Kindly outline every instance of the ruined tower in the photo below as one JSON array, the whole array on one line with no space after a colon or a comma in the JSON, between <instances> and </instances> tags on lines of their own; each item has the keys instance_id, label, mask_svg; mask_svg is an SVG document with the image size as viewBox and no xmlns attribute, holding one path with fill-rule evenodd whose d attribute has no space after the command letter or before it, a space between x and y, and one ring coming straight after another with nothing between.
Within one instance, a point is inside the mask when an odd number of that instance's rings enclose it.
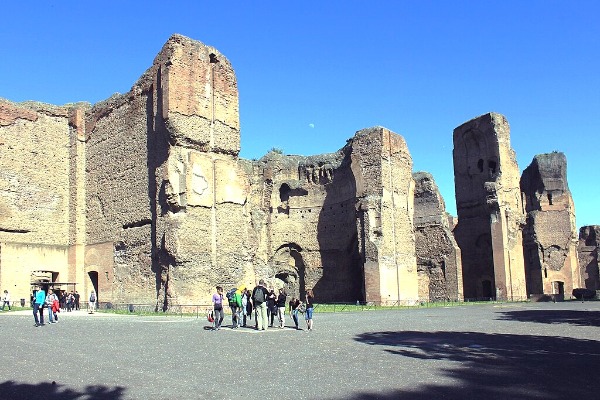
<instances>
[{"instance_id":1,"label":"ruined tower","mask_svg":"<svg viewBox=\"0 0 600 400\"><path fill-rule=\"evenodd\" d=\"M388 304L412 304L418 299L414 227L413 223L414 203L414 182L412 178L412 160L405 141L402 137L382 127L378 127L358 131L352 141L352 170L356 179L357 212L360 250L364 263L365 300Z\"/></svg>"},{"instance_id":2,"label":"ruined tower","mask_svg":"<svg viewBox=\"0 0 600 400\"><path fill-rule=\"evenodd\" d=\"M566 156L562 153L554 152L547 154L536 155L531 163L523 172L520 184L527 218L523 236L525 265L527 280L527 290L529 294L553 294L562 298L566 294L571 295L573 289L581 286L577 255L577 236L574 205L568 186Z\"/></svg>"},{"instance_id":3,"label":"ruined tower","mask_svg":"<svg viewBox=\"0 0 600 400\"><path fill-rule=\"evenodd\" d=\"M463 301L462 265L460 251L449 225L448 215L445 208L445 203L431 174L424 172L417 172L412 174L415 182L414 221L417 263L419 282L419 300L424 301Z\"/></svg>"},{"instance_id":4,"label":"ruined tower","mask_svg":"<svg viewBox=\"0 0 600 400\"><path fill-rule=\"evenodd\" d=\"M600 226L596 225L587 226L581 227L579 232L578 255L582 288L598 291L600 291L599 249L600 247Z\"/></svg>"},{"instance_id":5,"label":"ruined tower","mask_svg":"<svg viewBox=\"0 0 600 400\"><path fill-rule=\"evenodd\" d=\"M494 113L488 113L465 123L454 130L453 138L454 146L453 152L455 185L458 224L454 231L462 256L464 291L465 298L495 298L501 300L520 300L526 298L526 291L521 230L524 223L524 212L521 201L519 185L519 172L514 152L510 146L510 131L508 123L504 116Z\"/></svg>"}]
</instances>

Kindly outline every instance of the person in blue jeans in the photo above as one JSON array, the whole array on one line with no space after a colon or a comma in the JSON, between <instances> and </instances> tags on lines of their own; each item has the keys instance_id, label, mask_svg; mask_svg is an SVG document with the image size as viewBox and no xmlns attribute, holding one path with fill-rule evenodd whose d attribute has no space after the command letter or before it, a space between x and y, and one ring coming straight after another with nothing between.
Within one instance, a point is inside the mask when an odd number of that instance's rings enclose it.
<instances>
[{"instance_id":1,"label":"person in blue jeans","mask_svg":"<svg viewBox=\"0 0 600 400\"><path fill-rule=\"evenodd\" d=\"M43 326L44 324L43 306L45 305L46 295L42 287L40 286L35 293L34 297L33 312L36 327ZM38 311L39 313L39 320L38 317Z\"/></svg>"},{"instance_id":2,"label":"person in blue jeans","mask_svg":"<svg viewBox=\"0 0 600 400\"><path fill-rule=\"evenodd\" d=\"M314 296L313 292L310 288L306 293L306 305L305 303L306 309L305 315L308 331L312 331L313 327L313 324Z\"/></svg>"}]
</instances>

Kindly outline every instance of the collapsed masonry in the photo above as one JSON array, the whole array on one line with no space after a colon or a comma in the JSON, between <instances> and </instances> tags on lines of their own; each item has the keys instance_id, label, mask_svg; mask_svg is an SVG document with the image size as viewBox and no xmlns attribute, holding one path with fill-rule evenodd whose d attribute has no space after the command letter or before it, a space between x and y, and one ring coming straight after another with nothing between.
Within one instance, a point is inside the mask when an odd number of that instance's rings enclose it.
<instances>
[{"instance_id":1,"label":"collapsed masonry","mask_svg":"<svg viewBox=\"0 0 600 400\"><path fill-rule=\"evenodd\" d=\"M449 216L446 212L445 204L432 175L426 172L417 172L412 175L415 182L414 207L414 223L416 246L417 267L419 279L419 298L426 301L458 301L463 299L462 286L463 288L460 250L455 240L449 224Z\"/></svg>"}]
</instances>

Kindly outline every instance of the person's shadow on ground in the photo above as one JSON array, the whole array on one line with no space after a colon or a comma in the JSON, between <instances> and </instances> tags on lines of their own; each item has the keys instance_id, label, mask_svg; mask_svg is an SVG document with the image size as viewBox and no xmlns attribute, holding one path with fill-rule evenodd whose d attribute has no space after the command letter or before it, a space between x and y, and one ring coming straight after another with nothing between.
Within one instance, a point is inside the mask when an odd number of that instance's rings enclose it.
<instances>
[{"instance_id":1,"label":"person's shadow on ground","mask_svg":"<svg viewBox=\"0 0 600 400\"><path fill-rule=\"evenodd\" d=\"M62 385L50 382L42 382L37 384L21 383L13 381L0 382L0 398L4 400L28 400L32 399L39 400L74 400L78 399L93 400L118 400L123 398L125 388L121 387L109 387L100 385L88 386L82 392L67 388Z\"/></svg>"}]
</instances>

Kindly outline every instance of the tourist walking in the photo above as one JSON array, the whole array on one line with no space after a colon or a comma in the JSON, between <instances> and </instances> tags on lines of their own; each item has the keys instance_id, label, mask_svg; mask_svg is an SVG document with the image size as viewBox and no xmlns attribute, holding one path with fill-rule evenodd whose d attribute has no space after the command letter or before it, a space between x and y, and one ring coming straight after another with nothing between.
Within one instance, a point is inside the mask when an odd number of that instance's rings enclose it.
<instances>
[{"instance_id":1,"label":"tourist walking","mask_svg":"<svg viewBox=\"0 0 600 400\"><path fill-rule=\"evenodd\" d=\"M75 310L79 310L80 308L80 295L76 290L73 296L74 296L75 306Z\"/></svg>"},{"instance_id":2,"label":"tourist walking","mask_svg":"<svg viewBox=\"0 0 600 400\"><path fill-rule=\"evenodd\" d=\"M73 310L74 306L74 298L73 293L65 293L66 303L66 308L67 312L71 312Z\"/></svg>"},{"instance_id":3,"label":"tourist walking","mask_svg":"<svg viewBox=\"0 0 600 400\"><path fill-rule=\"evenodd\" d=\"M96 294L94 290L92 290L89 299L89 308L88 313L94 313L96 309L96 305L97 299Z\"/></svg>"},{"instance_id":4,"label":"tourist walking","mask_svg":"<svg viewBox=\"0 0 600 400\"><path fill-rule=\"evenodd\" d=\"M48 310L49 323L54 323L58 322L58 316L56 310L59 306L58 298L52 289L49 289L45 301L46 306Z\"/></svg>"},{"instance_id":5,"label":"tourist walking","mask_svg":"<svg viewBox=\"0 0 600 400\"><path fill-rule=\"evenodd\" d=\"M306 303L305 302L306 307L305 316L308 331L312 331L313 327L313 319L314 303L313 305L314 299L314 295L312 289L308 289L306 293L306 299L305 297Z\"/></svg>"},{"instance_id":6,"label":"tourist walking","mask_svg":"<svg viewBox=\"0 0 600 400\"><path fill-rule=\"evenodd\" d=\"M229 304L231 310L232 318L232 329L237 329L241 324L241 320L240 322L241 317L242 301L241 295L239 290L235 289L231 293L228 298Z\"/></svg>"},{"instance_id":7,"label":"tourist walking","mask_svg":"<svg viewBox=\"0 0 600 400\"><path fill-rule=\"evenodd\" d=\"M299 327L299 319L298 314L301 310L302 305L302 301L301 300L293 297L289 304L290 313L295 324L295 328L298 330L302 330L303 329Z\"/></svg>"},{"instance_id":8,"label":"tourist walking","mask_svg":"<svg viewBox=\"0 0 600 400\"><path fill-rule=\"evenodd\" d=\"M44 321L43 308L45 303L46 295L41 285L34 294L33 309L33 313L36 327L42 326L44 325ZM37 317L39 312L39 318Z\"/></svg>"},{"instance_id":9,"label":"tourist walking","mask_svg":"<svg viewBox=\"0 0 600 400\"><path fill-rule=\"evenodd\" d=\"M253 306L252 298L252 293L250 289L246 289L246 292L247 302L245 306L244 326L246 326L246 317L251 320L252 320Z\"/></svg>"},{"instance_id":10,"label":"tourist walking","mask_svg":"<svg viewBox=\"0 0 600 400\"><path fill-rule=\"evenodd\" d=\"M268 291L267 302L267 312L269 324L269 327L273 327L274 322L274 318L277 312L276 301L277 297L273 288L272 288Z\"/></svg>"},{"instance_id":11,"label":"tourist walking","mask_svg":"<svg viewBox=\"0 0 600 400\"><path fill-rule=\"evenodd\" d=\"M8 291L9 290L4 290L2 301L3 301L2 310L3 312L6 305L7 306L8 306L9 311L11 310L10 299L10 295Z\"/></svg>"},{"instance_id":12,"label":"tourist walking","mask_svg":"<svg viewBox=\"0 0 600 400\"><path fill-rule=\"evenodd\" d=\"M268 290L266 289L264 280L261 279L258 285L253 289L252 296L252 301L254 305L254 309L256 310L256 329L260 331L265 331L268 323L267 306L267 298L269 294Z\"/></svg>"},{"instance_id":13,"label":"tourist walking","mask_svg":"<svg viewBox=\"0 0 600 400\"><path fill-rule=\"evenodd\" d=\"M285 324L285 312L287 295L284 288L280 288L279 293L276 300L277 314L279 322L279 329L284 328Z\"/></svg>"},{"instance_id":14,"label":"tourist walking","mask_svg":"<svg viewBox=\"0 0 600 400\"><path fill-rule=\"evenodd\" d=\"M241 298L242 306L241 305L242 313L242 326L244 327L246 326L247 314L247 310L248 296L247 291L245 288L242 292Z\"/></svg>"},{"instance_id":15,"label":"tourist walking","mask_svg":"<svg viewBox=\"0 0 600 400\"><path fill-rule=\"evenodd\" d=\"M214 314L214 330L219 330L224 317L223 304L223 289L221 286L217 286L216 289L217 293L213 294L212 298Z\"/></svg>"}]
</instances>

